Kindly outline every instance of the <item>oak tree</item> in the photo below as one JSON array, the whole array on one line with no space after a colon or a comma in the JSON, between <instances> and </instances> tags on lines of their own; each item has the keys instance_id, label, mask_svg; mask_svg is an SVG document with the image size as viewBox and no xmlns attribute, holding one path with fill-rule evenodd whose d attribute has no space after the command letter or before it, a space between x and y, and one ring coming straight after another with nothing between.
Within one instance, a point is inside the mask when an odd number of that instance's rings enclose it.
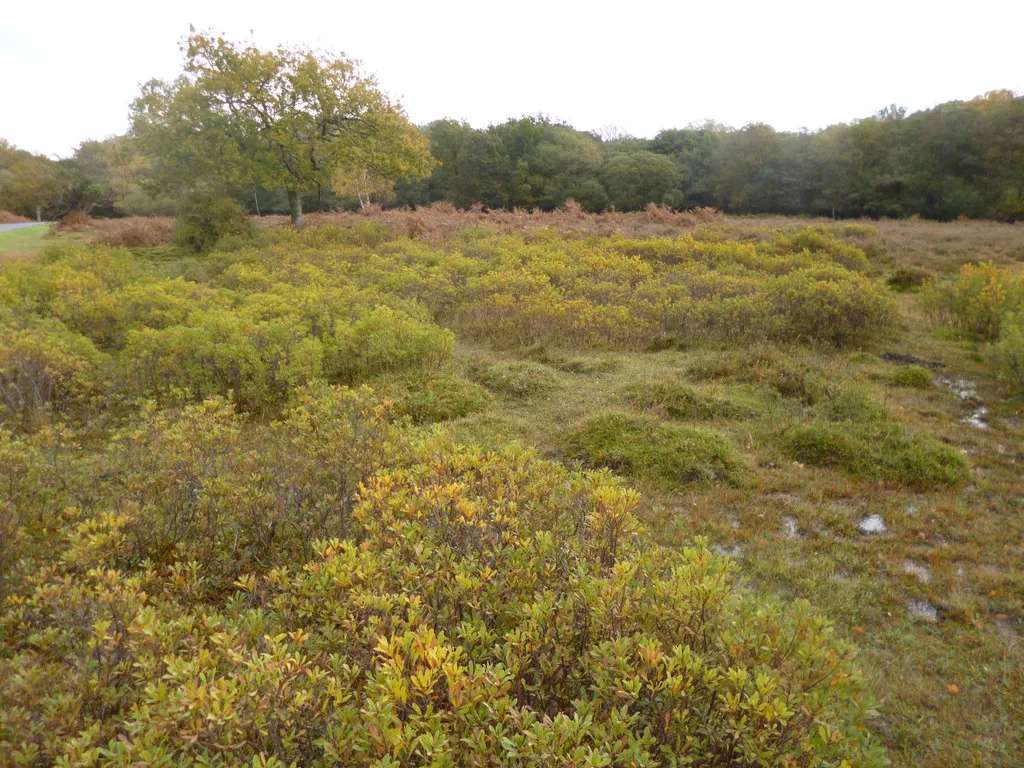
<instances>
[{"instance_id":1,"label":"oak tree","mask_svg":"<svg viewBox=\"0 0 1024 768\"><path fill-rule=\"evenodd\" d=\"M361 74L355 61L302 47L263 51L252 45L237 46L223 38L193 31L184 43L185 63L183 72L174 82L150 81L132 106L132 131L153 164L155 181L165 187L180 189L215 186L228 188L253 185L286 189L293 224L303 226L301 193L317 187L334 185L340 176L365 175L383 181L423 175L434 167L425 140L409 122L401 108L381 91L374 78Z\"/></svg>"}]
</instances>

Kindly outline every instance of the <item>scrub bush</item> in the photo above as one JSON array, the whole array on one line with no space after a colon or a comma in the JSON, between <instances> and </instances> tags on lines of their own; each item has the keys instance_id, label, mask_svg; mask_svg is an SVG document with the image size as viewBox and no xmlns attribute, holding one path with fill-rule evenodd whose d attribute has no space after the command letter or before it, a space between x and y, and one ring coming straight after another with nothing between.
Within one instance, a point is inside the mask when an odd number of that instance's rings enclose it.
<instances>
[{"instance_id":1,"label":"scrub bush","mask_svg":"<svg viewBox=\"0 0 1024 768\"><path fill-rule=\"evenodd\" d=\"M1024 314L1011 314L1004 317L1000 337L993 347L992 352L997 371L1002 378L1018 389L1024 389Z\"/></svg>"},{"instance_id":2,"label":"scrub bush","mask_svg":"<svg viewBox=\"0 0 1024 768\"><path fill-rule=\"evenodd\" d=\"M188 325L177 325L159 330L145 329L130 331L120 358L127 389L140 396L167 395L176 390L184 390L196 398L233 393L241 407L257 412L266 412L282 405L293 389L324 378L324 350L320 340L306 335L298 323L284 319L261 323L254 322L237 313L224 310L192 313Z\"/></svg>"},{"instance_id":3,"label":"scrub bush","mask_svg":"<svg viewBox=\"0 0 1024 768\"><path fill-rule=\"evenodd\" d=\"M348 327L339 326L337 330L339 351L338 369L342 378L351 381L360 381L384 373L399 373L405 371L434 371L454 354L455 338L451 332L418 320L386 306L379 306L367 312Z\"/></svg>"},{"instance_id":4,"label":"scrub bush","mask_svg":"<svg viewBox=\"0 0 1024 768\"><path fill-rule=\"evenodd\" d=\"M409 416L415 424L443 422L483 410L491 400L488 391L479 384L449 373L438 373L422 376L393 377L371 382L378 392L393 400L393 409L396 415Z\"/></svg>"},{"instance_id":5,"label":"scrub bush","mask_svg":"<svg viewBox=\"0 0 1024 768\"><path fill-rule=\"evenodd\" d=\"M181 204L172 231L172 241L178 248L193 253L204 253L212 250L219 240L227 236L246 237L251 235L253 231L247 215L243 208L232 199L209 194L201 193L192 196Z\"/></svg>"},{"instance_id":6,"label":"scrub bush","mask_svg":"<svg viewBox=\"0 0 1024 768\"><path fill-rule=\"evenodd\" d=\"M70 331L57 320L35 324L31 329L0 324L0 414L25 425L42 422L51 411L62 411L102 390L102 373L106 359L88 339Z\"/></svg>"},{"instance_id":7,"label":"scrub bush","mask_svg":"<svg viewBox=\"0 0 1024 768\"><path fill-rule=\"evenodd\" d=\"M1000 268L988 263L964 265L961 269L957 279L937 281L929 284L922 295L922 302L935 320L955 326L986 340L996 340L999 336L1002 323L1007 314L1024 312L1024 274L1008 268Z\"/></svg>"},{"instance_id":8,"label":"scrub bush","mask_svg":"<svg viewBox=\"0 0 1024 768\"><path fill-rule=\"evenodd\" d=\"M583 765L704 763L737 765L880 765L863 728L867 713L851 648L801 601L785 608L738 588L730 562L710 553L703 542L678 551L645 544L634 513L639 497L602 474L577 474L514 449L490 454L432 438L409 446L403 460L365 481L353 510L351 537L321 541L304 567L237 577L234 594L220 603L203 602L208 577L200 564L183 562L163 570L147 562L130 571L116 568L127 522L111 513L80 524L56 567L27 583L0 619L0 637L8 651L0 660L0 760L7 764L232 766L237 765Z\"/></svg>"}]
</instances>

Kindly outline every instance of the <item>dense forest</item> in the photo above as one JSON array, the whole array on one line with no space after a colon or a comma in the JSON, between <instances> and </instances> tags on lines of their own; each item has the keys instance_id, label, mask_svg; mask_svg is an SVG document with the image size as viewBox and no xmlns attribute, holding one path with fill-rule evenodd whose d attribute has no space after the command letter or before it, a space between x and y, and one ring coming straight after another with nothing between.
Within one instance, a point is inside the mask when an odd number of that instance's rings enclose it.
<instances>
[{"instance_id":1,"label":"dense forest","mask_svg":"<svg viewBox=\"0 0 1024 768\"><path fill-rule=\"evenodd\" d=\"M665 130L646 140L611 130L599 135L540 117L524 117L480 130L455 120L440 120L420 127L438 164L429 176L404 182L362 185L358 178L328 179L308 190L303 205L308 211L352 207L371 199L386 206L421 206L444 200L463 208L478 204L491 208L557 208L572 198L589 211L641 209L652 203L678 208L711 206L730 213L809 214L842 217L921 216L945 221L960 216L1014 220L1024 218L1024 98L1009 91L994 91L970 101L951 101L912 115L894 106L866 119L813 132L782 132L760 123L736 129L714 123ZM108 216L171 212L174 202L157 197L146 183L151 164L130 135L82 143L72 158L54 161L28 153L0 140L0 207L28 215L56 216L74 209ZM288 207L283 192L233 183L232 194L255 212L282 212Z\"/></svg>"},{"instance_id":2,"label":"dense forest","mask_svg":"<svg viewBox=\"0 0 1024 768\"><path fill-rule=\"evenodd\" d=\"M442 120L420 127L438 164L429 176L392 185L358 177L326 178L305 193L305 210L354 207L369 200L388 206L421 206L444 200L462 207L555 209L573 198L589 211L641 209L652 202L676 208L711 206L730 213L892 217L1024 219L1024 99L1010 91L994 91L968 102L950 102L912 115L894 105L868 118L814 132L781 132L761 123L737 129L714 123L664 130L651 139L639 139L611 130L598 135L538 116L524 117L480 130L455 120ZM82 144L72 157L55 161L20 150L0 140L0 207L31 216L54 217L75 209L108 216L172 212L174 203L155 194L150 180L152 164L131 134ZM253 212L283 212L287 207L284 193L234 181L230 191Z\"/></svg>"}]
</instances>

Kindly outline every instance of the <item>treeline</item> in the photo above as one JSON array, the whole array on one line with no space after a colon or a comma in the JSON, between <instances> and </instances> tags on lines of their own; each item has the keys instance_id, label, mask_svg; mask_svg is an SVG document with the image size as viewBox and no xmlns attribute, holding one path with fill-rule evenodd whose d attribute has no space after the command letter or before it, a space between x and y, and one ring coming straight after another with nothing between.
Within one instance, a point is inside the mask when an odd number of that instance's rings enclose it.
<instances>
[{"instance_id":1,"label":"treeline","mask_svg":"<svg viewBox=\"0 0 1024 768\"><path fill-rule=\"evenodd\" d=\"M1024 98L1007 91L995 91L968 102L952 102L909 115L893 106L865 119L815 132L780 132L762 123L735 129L714 123L664 130L651 139L598 135L539 117L524 117L480 130L453 120L439 120L421 128L439 164L429 177L370 188L348 182L308 189L303 197L306 211L355 206L370 199L385 206L421 206L444 200L462 208L477 204L493 208L556 208L573 198L589 211L640 209L653 202L681 209L707 205L730 213L889 217L1024 219ZM99 215L142 214L173 211L173 206L148 179L149 163L128 136L83 143L73 157L58 162L24 152L0 140L0 207L23 215L51 217L75 209ZM288 208L283 192L253 186L232 191L253 212L284 212Z\"/></svg>"},{"instance_id":2,"label":"treeline","mask_svg":"<svg viewBox=\"0 0 1024 768\"><path fill-rule=\"evenodd\" d=\"M846 217L917 216L945 220L958 217L1024 219L1024 98L1001 90L968 102L952 102L909 115L894 106L861 121L833 126L818 132L779 132L765 124L753 124L737 130L713 123L663 131L652 139L617 137L610 140L538 118L522 118L481 130L453 121L437 121L425 127L433 155L442 163L429 178L397 186L395 203L414 206L444 199L461 207L476 202L492 207L554 208L571 197L590 211L640 209L652 202L676 208L711 206L732 213L809 214Z\"/></svg>"}]
</instances>

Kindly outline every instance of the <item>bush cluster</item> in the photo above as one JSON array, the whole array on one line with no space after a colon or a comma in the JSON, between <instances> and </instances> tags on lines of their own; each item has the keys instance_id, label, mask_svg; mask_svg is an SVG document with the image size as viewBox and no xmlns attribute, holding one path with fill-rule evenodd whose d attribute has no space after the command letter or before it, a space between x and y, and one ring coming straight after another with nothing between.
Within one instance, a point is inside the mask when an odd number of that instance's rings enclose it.
<instances>
[{"instance_id":1,"label":"bush cluster","mask_svg":"<svg viewBox=\"0 0 1024 768\"><path fill-rule=\"evenodd\" d=\"M999 268L989 263L964 265L956 280L936 281L928 286L923 298L926 306L935 320L959 328L978 339L991 343L990 356L1000 376L1018 389L1024 389L1024 295L1024 274L1011 268Z\"/></svg>"},{"instance_id":2,"label":"bush cluster","mask_svg":"<svg viewBox=\"0 0 1024 768\"><path fill-rule=\"evenodd\" d=\"M141 428L118 439L149 464L117 463L130 473L92 513L78 512L50 563L17 584L0 619L0 762L6 765L172 766L645 765L700 763L745 766L873 763L863 724L866 712L851 649L802 602L783 608L737 587L728 561L710 553L702 541L680 552L649 545L634 513L640 497L603 474L573 472L515 448L493 454L457 446L441 436L405 440L389 449L388 463L353 485L374 457L336 452L338 445L358 452L369 419L363 396L343 390L315 391L260 443L275 455L272 476L253 468L234 417L218 399L176 410L146 410ZM274 513L279 526L304 541L306 520L333 519L303 560L284 559L255 508ZM229 514L234 521L225 533L206 516Z\"/></svg>"},{"instance_id":3,"label":"bush cluster","mask_svg":"<svg viewBox=\"0 0 1024 768\"><path fill-rule=\"evenodd\" d=\"M246 211L233 199L209 194L197 194L190 197L180 205L171 235L173 243L181 249L194 253L208 252L223 238L231 236L243 238L252 234L253 230Z\"/></svg>"}]
</instances>

